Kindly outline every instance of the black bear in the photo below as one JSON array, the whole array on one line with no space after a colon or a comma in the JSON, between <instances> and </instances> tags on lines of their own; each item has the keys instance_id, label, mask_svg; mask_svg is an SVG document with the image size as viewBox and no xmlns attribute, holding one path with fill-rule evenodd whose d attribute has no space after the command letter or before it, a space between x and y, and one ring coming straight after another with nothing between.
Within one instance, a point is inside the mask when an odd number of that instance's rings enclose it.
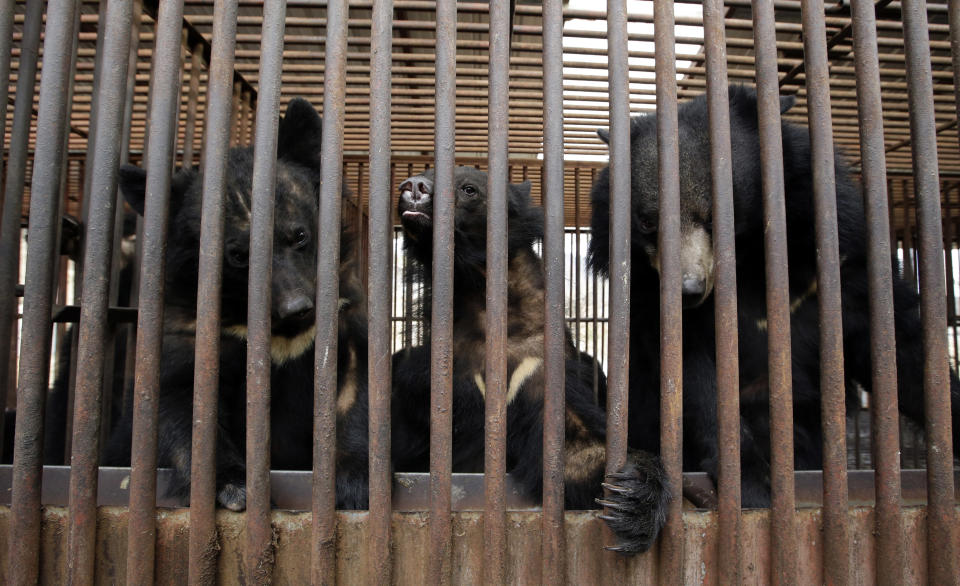
<instances>
[{"instance_id":1,"label":"black bear","mask_svg":"<svg viewBox=\"0 0 960 586\"><path fill-rule=\"evenodd\" d=\"M278 469L308 469L312 466L316 252L318 239L332 236L317 233L318 199L320 176L321 118L305 99L292 100L279 126L272 270L271 417L271 465ZM201 174L196 168L177 171L171 185L164 303L164 330L159 413L159 464L174 468L176 484L172 489L185 494L189 489L201 198ZM253 148L237 147L229 152L225 206L225 239L223 265L221 344L216 457L217 497L219 504L233 510L245 509L245 394L249 231ZM342 233L338 368L337 504L341 508L365 508L367 503L367 348L365 304L361 286L356 280L350 233ZM130 459L131 412L128 408L107 449L106 464L125 465ZM120 186L128 202L142 215L144 205L145 171L126 165L120 171Z\"/></svg>"},{"instance_id":2,"label":"black bear","mask_svg":"<svg viewBox=\"0 0 960 586\"><path fill-rule=\"evenodd\" d=\"M707 106L703 95L679 106L680 233L683 304L683 357L684 469L705 471L716 477L718 452L717 444L714 310L712 292L714 267L711 229L712 201ZM763 218L757 101L755 90L737 85L728 90L732 149L740 365L742 500L744 506L766 506L769 502L769 411ZM815 469L821 467L822 453L815 218L808 129L784 122L782 128L789 273L796 469ZM631 122L632 263L630 349L630 445L645 449L656 450L659 412L659 282L657 240L658 218L656 114L634 117ZM856 386L872 389L865 219L862 197L839 153L835 162L846 386L849 406L854 403ZM918 422L923 422L922 368L923 358L918 296L902 279L893 279L900 411ZM604 274L609 268L609 169L603 169L592 188L592 239L589 249L591 267ZM951 381L954 446L960 434L960 391L955 376ZM781 112L785 112L795 103L792 97L781 98ZM599 132L603 141L609 140L605 131Z\"/></svg>"},{"instance_id":3,"label":"black bear","mask_svg":"<svg viewBox=\"0 0 960 586\"><path fill-rule=\"evenodd\" d=\"M508 249L507 402L507 468L525 494L539 501L542 489L544 294L543 266L532 245L543 233L542 211L531 204L529 182L509 186ZM484 448L485 291L487 174L473 168L459 166L455 172L455 208L453 342L453 470L459 472L483 472ZM568 331L566 335L565 504L570 509L595 508L595 498L601 496L605 462L605 414L594 399L592 358L578 357ZM648 550L665 522L669 491L659 459L647 452L631 451L625 468L608 481L611 492L606 520L620 541L615 549L626 554ZM430 344L399 351L394 357L394 463L397 470L417 471L429 469ZM432 258L433 170L400 183L399 212L405 235L405 249L429 277Z\"/></svg>"}]
</instances>

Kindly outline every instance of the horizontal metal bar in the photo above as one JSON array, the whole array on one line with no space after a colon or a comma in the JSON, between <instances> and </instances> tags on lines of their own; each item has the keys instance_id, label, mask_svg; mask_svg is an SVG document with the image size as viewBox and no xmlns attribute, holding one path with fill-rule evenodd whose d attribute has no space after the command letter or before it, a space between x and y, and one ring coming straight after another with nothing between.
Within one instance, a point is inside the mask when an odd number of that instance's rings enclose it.
<instances>
[{"instance_id":1,"label":"horizontal metal bar","mask_svg":"<svg viewBox=\"0 0 960 586\"><path fill-rule=\"evenodd\" d=\"M311 472L273 470L271 474L271 497L274 508L283 510L310 511ZM399 512L429 511L429 473L393 473L393 510ZM98 506L126 506L128 502L130 469L123 467L101 467L99 474ZM483 511L483 474L453 473L451 511ZM41 504L51 506L66 506L68 502L69 466L44 466ZM697 472L683 474L683 496L697 508L712 508L716 500L716 488L706 473ZM822 506L822 472L809 471L795 471L796 501L799 508L814 508ZM874 506L874 470L850 470L848 476L850 506ZM901 471L903 506L921 506L926 504L926 471L921 469L906 469ZM187 498L166 496L166 489L172 479L172 469L162 468L158 470L157 506L161 508L181 508L187 506ZM539 510L539 506L519 492L516 481L508 473L506 483L506 510L517 511ZM12 466L0 464L0 506L9 506ZM956 485L960 487L960 469L955 472ZM960 490L956 490L955 501L960 505Z\"/></svg>"}]
</instances>

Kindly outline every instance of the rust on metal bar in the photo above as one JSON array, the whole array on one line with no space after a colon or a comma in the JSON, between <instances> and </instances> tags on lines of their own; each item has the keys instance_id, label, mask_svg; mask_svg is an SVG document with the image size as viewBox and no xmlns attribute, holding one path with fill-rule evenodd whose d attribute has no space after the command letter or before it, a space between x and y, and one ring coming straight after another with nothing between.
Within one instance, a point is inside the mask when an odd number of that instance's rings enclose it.
<instances>
[{"instance_id":1,"label":"rust on metal bar","mask_svg":"<svg viewBox=\"0 0 960 586\"><path fill-rule=\"evenodd\" d=\"M393 0L376 0L373 6L371 37L371 99L369 185L368 342L369 458L369 556L371 560L366 581L372 584L391 583L393 558L391 543L392 498L391 483L391 339L391 295L393 267L390 251L393 234L393 186L391 176L391 89Z\"/></svg>"},{"instance_id":2,"label":"rust on metal bar","mask_svg":"<svg viewBox=\"0 0 960 586\"><path fill-rule=\"evenodd\" d=\"M771 583L789 585L797 582L795 510L792 373L791 363L790 302L786 226L785 195L774 8L772 0L754 0L753 7L758 107L758 123L761 165L761 178L764 202L766 299L768 332L768 378L769 384L771 461Z\"/></svg>"},{"instance_id":3,"label":"rust on metal bar","mask_svg":"<svg viewBox=\"0 0 960 586\"><path fill-rule=\"evenodd\" d=\"M5 182L2 197L2 222L0 226L0 406L7 406L13 383L11 352L16 350L13 346L17 309L17 297L16 288L19 278L21 220L30 134L41 29L44 4L43 0L27 0L21 41L13 119L5 172ZM2 449L6 433L0 436L0 449ZM4 424L0 421L0 432Z\"/></svg>"},{"instance_id":4,"label":"rust on metal bar","mask_svg":"<svg viewBox=\"0 0 960 586\"><path fill-rule=\"evenodd\" d=\"M67 125L65 100L69 83L72 42L77 33L75 12L80 5L69 0L53 0L48 5L46 34L44 40L44 68L41 78L36 150L35 148L28 231L33 235L27 257L17 402L17 423L14 442L14 463L11 504L12 512L8 558L10 583L19 585L37 583L40 569L42 445L45 395L48 381L51 334L51 310L58 229L59 190L64 136Z\"/></svg>"},{"instance_id":5,"label":"rust on metal bar","mask_svg":"<svg viewBox=\"0 0 960 586\"><path fill-rule=\"evenodd\" d=\"M930 582L946 584L956 580L958 569L956 510L954 506L953 447L956 430L951 430L951 383L948 374L949 366L944 328L945 324L943 243L936 131L931 70L929 33L925 1L903 0L904 43L909 105L919 245L919 273L924 359L925 438L927 447L927 466L929 503L927 509L927 563ZM955 2L951 14L957 16Z\"/></svg>"},{"instance_id":6,"label":"rust on metal bar","mask_svg":"<svg viewBox=\"0 0 960 586\"><path fill-rule=\"evenodd\" d=\"M103 32L103 59L111 65L101 69L100 96L97 102L97 126L92 129L98 146L93 159L89 214L86 225L83 282L83 303L81 307L73 427L70 514L67 554L68 579L75 584L93 584L95 562L97 468L99 463L104 354L107 332L106 315L109 302L109 274L113 248L115 208L117 197L117 169L120 158L123 106L131 37L132 2L112 2L108 5Z\"/></svg>"},{"instance_id":7,"label":"rust on metal bar","mask_svg":"<svg viewBox=\"0 0 960 586\"><path fill-rule=\"evenodd\" d=\"M741 532L739 367L736 262L730 127L725 35L723 18L724 8L722 0L706 0L703 5L704 33L707 80L707 98L713 207L712 212L714 272L714 305L716 340L715 352L716 366L718 469L718 504L719 530L724 538L718 541L718 578L721 583L731 584L741 582Z\"/></svg>"},{"instance_id":8,"label":"rust on metal bar","mask_svg":"<svg viewBox=\"0 0 960 586\"><path fill-rule=\"evenodd\" d=\"M274 214L280 93L280 79L286 12L286 0L280 0L264 4L261 51L251 192L251 212L248 293L246 387L246 522L245 577L252 583L270 583L273 566L273 534L271 523L270 458L271 452L271 375L273 363L270 356L271 336L271 297L274 232ZM250 92L243 91L240 135L244 141L249 139L246 111L250 109Z\"/></svg>"},{"instance_id":9,"label":"rust on metal bar","mask_svg":"<svg viewBox=\"0 0 960 586\"><path fill-rule=\"evenodd\" d=\"M335 465L337 370L338 316L341 207L343 133L344 128L348 8L346 0L331 0L327 6L327 17L322 140L322 176L320 196L317 269L315 375L313 462L313 500L312 575L314 584L330 584L334 582L336 567Z\"/></svg>"},{"instance_id":10,"label":"rust on metal bar","mask_svg":"<svg viewBox=\"0 0 960 586\"><path fill-rule=\"evenodd\" d=\"M821 415L823 435L824 505L824 581L828 584L846 584L850 574L847 483L846 478L845 400L838 236L834 153L832 132L823 0L803 0L802 14L804 37L804 57L807 87L817 245L817 271L820 335L820 369Z\"/></svg>"},{"instance_id":11,"label":"rust on metal bar","mask_svg":"<svg viewBox=\"0 0 960 586\"><path fill-rule=\"evenodd\" d=\"M486 261L485 386L484 464L485 482L484 541L484 583L501 584L506 580L506 520L505 497L507 413L506 397L507 375L507 230L508 139L510 24L512 14L509 1L501 0L490 4L490 28L488 166Z\"/></svg>"},{"instance_id":12,"label":"rust on metal bar","mask_svg":"<svg viewBox=\"0 0 960 586\"><path fill-rule=\"evenodd\" d=\"M894 309L890 255L888 205L886 186L886 159L884 154L883 123L874 1L852 0L853 40L855 52L862 169L862 179L867 227L867 237L872 379L871 419L873 444L873 466L876 471L876 495L877 575L882 583L893 585L903 583L906 562L901 515L900 453Z\"/></svg>"},{"instance_id":13,"label":"rust on metal bar","mask_svg":"<svg viewBox=\"0 0 960 586\"><path fill-rule=\"evenodd\" d=\"M660 269L660 444L661 458L670 484L677 492L682 485L682 437L683 433L682 410L682 322L679 219L680 215L679 156L675 39L673 2L655 2L654 7L654 29L656 53L657 116L659 229L658 242ZM684 533L681 498L674 497L669 506L667 523L661 533L660 560L660 578L666 582L679 583L683 581ZM628 215L630 210L628 201L622 214ZM611 306L611 319L615 315Z\"/></svg>"},{"instance_id":14,"label":"rust on metal bar","mask_svg":"<svg viewBox=\"0 0 960 586\"><path fill-rule=\"evenodd\" d=\"M455 107L457 49L456 45L457 7L455 0L438 0L436 8L436 68L435 81L436 113L434 150L436 171L434 209L431 328L430 470L431 484L429 579L430 584L449 584L452 577L452 524L451 513L452 433L452 380L453 362L452 347L453 287L453 242L455 201L454 176L456 141Z\"/></svg>"},{"instance_id":15,"label":"rust on metal bar","mask_svg":"<svg viewBox=\"0 0 960 586\"><path fill-rule=\"evenodd\" d=\"M216 571L216 475L215 452L218 410L221 294L224 240L224 220L227 162L231 129L231 105L237 9L237 0L217 0L214 7L213 45L206 98L205 161L202 183L202 206L195 344L194 396L192 433L189 571L190 583L196 583L210 579Z\"/></svg>"},{"instance_id":16,"label":"rust on metal bar","mask_svg":"<svg viewBox=\"0 0 960 586\"><path fill-rule=\"evenodd\" d=\"M543 493L542 514L541 582L547 584L562 584L566 575L564 516L564 415L565 411L564 320L564 225L563 106L563 17L561 0L545 0L543 7L544 127L544 163L542 200L545 214L543 257L545 274L544 379Z\"/></svg>"},{"instance_id":17,"label":"rust on metal bar","mask_svg":"<svg viewBox=\"0 0 960 586\"><path fill-rule=\"evenodd\" d=\"M162 4L157 17L150 94L149 124L151 149L146 153L144 166L147 171L143 228L137 239L142 242L142 256L139 274L140 286L138 305L133 404L130 487L126 579L129 584L148 584L154 581L156 530L158 409L164 312L163 297L165 278L165 251L169 217L170 171L174 158L175 124L179 111L176 95L180 80L180 36L183 8L182 1Z\"/></svg>"}]
</instances>

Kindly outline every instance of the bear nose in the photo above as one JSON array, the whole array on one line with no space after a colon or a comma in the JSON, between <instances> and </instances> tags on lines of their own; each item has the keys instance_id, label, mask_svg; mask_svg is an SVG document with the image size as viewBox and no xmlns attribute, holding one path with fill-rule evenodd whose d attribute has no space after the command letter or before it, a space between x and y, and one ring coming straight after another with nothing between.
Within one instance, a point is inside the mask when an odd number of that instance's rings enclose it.
<instances>
[{"instance_id":1,"label":"bear nose","mask_svg":"<svg viewBox=\"0 0 960 586\"><path fill-rule=\"evenodd\" d=\"M409 203L422 204L429 203L433 185L431 180L421 176L416 176L408 179L401 183L400 188L402 197Z\"/></svg>"},{"instance_id":2,"label":"bear nose","mask_svg":"<svg viewBox=\"0 0 960 586\"><path fill-rule=\"evenodd\" d=\"M684 275L682 281L682 293L685 295L702 295L705 290L705 281L702 279L695 276L688 275Z\"/></svg>"},{"instance_id":3,"label":"bear nose","mask_svg":"<svg viewBox=\"0 0 960 586\"><path fill-rule=\"evenodd\" d=\"M292 295L281 301L278 307L278 316L282 321L290 318L302 318L307 316L313 309L313 304L308 296L301 294L299 295Z\"/></svg>"}]
</instances>

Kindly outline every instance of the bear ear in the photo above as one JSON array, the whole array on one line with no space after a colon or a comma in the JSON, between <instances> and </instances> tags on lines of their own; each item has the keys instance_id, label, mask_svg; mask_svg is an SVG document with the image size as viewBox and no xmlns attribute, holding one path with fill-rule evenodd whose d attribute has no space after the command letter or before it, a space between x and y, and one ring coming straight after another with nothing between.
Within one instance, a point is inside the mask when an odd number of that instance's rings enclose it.
<instances>
[{"instance_id":1,"label":"bear ear","mask_svg":"<svg viewBox=\"0 0 960 586\"><path fill-rule=\"evenodd\" d=\"M780 96L780 113L783 114L790 110L796 103L796 95L788 95L786 96Z\"/></svg>"},{"instance_id":2,"label":"bear ear","mask_svg":"<svg viewBox=\"0 0 960 586\"><path fill-rule=\"evenodd\" d=\"M609 130L605 129L597 129L597 133L600 139L605 143L609 145L610 140L609 135Z\"/></svg>"},{"instance_id":3,"label":"bear ear","mask_svg":"<svg viewBox=\"0 0 960 586\"><path fill-rule=\"evenodd\" d=\"M518 184L511 184L512 189L517 195L520 201L522 201L528 207L531 203L531 187L532 185L530 181L524 181Z\"/></svg>"},{"instance_id":4,"label":"bear ear","mask_svg":"<svg viewBox=\"0 0 960 586\"><path fill-rule=\"evenodd\" d=\"M312 105L306 100L302 98L295 98L289 104L286 112L279 124L277 150L278 158L286 159L319 171L321 159L322 127L322 119Z\"/></svg>"},{"instance_id":5,"label":"bear ear","mask_svg":"<svg viewBox=\"0 0 960 586\"><path fill-rule=\"evenodd\" d=\"M123 164L118 171L118 181L119 187L126 201L137 214L143 216L144 212L146 176L146 171L139 167L127 164Z\"/></svg>"}]
</instances>

